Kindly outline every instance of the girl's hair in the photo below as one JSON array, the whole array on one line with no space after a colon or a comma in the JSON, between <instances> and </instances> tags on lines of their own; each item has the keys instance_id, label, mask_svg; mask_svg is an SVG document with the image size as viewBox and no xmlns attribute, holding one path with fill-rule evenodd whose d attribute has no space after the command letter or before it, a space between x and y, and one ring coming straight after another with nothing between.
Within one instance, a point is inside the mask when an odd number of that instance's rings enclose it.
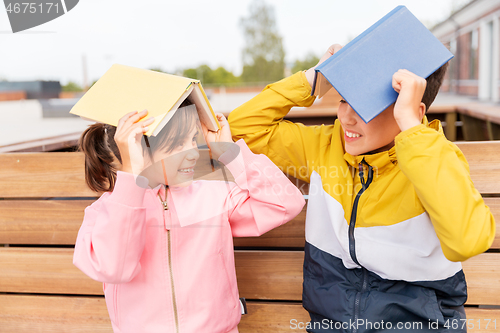
<instances>
[{"instance_id":1,"label":"girl's hair","mask_svg":"<svg viewBox=\"0 0 500 333\"><path fill-rule=\"evenodd\" d=\"M83 152L85 156L85 180L90 189L97 192L113 191L116 180L116 173L122 162L119 150L114 139L117 127L100 123L96 123L88 127L83 133L79 141L79 150ZM196 111L188 107L180 112L176 112L167 124L156 137L152 136L141 141L144 154L149 149L149 156L151 160L154 153L159 150L163 150L168 153L184 142L189 133L192 131L193 127L199 125L199 119ZM186 100L179 107L179 108L193 104Z\"/></svg>"}]
</instances>

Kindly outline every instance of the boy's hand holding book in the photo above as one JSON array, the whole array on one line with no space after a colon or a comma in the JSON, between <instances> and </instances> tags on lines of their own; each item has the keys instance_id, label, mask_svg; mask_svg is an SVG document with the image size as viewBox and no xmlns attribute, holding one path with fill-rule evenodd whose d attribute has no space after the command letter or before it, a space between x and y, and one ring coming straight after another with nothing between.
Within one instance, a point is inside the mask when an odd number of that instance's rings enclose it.
<instances>
[{"instance_id":1,"label":"boy's hand holding book","mask_svg":"<svg viewBox=\"0 0 500 333\"><path fill-rule=\"evenodd\" d=\"M393 76L392 81L392 85L395 91L399 94L394 106L394 117L401 131L404 131L420 124L425 113L425 104L421 102L427 83L425 79L405 69L399 69Z\"/></svg>"},{"instance_id":2,"label":"boy's hand holding book","mask_svg":"<svg viewBox=\"0 0 500 333\"><path fill-rule=\"evenodd\" d=\"M306 77L311 87L313 87L314 83L315 73L315 68L322 63L331 56L340 50L343 47L339 44L332 44L328 49L315 66L309 69L305 72Z\"/></svg>"}]
</instances>

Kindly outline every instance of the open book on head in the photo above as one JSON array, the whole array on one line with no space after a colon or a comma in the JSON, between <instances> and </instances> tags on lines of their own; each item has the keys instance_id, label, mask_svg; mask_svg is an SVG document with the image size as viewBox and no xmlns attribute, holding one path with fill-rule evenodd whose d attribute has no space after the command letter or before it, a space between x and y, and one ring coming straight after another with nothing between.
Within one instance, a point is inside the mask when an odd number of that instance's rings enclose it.
<instances>
[{"instance_id":1,"label":"open book on head","mask_svg":"<svg viewBox=\"0 0 500 333\"><path fill-rule=\"evenodd\" d=\"M71 110L70 113L98 122L117 126L119 119L129 112L136 111L148 110L148 117L155 116L155 122L149 126L149 131L144 134L156 136L172 117L183 101L187 99L195 105L200 119L210 131L217 131L220 127L213 110L203 89L201 83L197 80L174 75L136 68L123 65L115 64L103 75L75 105Z\"/></svg>"},{"instance_id":2,"label":"open book on head","mask_svg":"<svg viewBox=\"0 0 500 333\"><path fill-rule=\"evenodd\" d=\"M392 87L392 75L400 69L406 69L425 79L453 57L445 46L404 6L398 6L317 67L312 94L320 97L333 86L342 97L366 123L367 123L396 101L398 94Z\"/></svg>"}]
</instances>

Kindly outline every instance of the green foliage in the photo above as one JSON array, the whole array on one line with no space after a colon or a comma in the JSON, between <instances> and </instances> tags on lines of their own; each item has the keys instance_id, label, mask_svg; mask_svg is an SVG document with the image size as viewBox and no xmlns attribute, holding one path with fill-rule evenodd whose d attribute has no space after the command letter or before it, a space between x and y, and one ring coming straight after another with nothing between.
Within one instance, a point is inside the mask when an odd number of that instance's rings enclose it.
<instances>
[{"instance_id":1,"label":"green foliage","mask_svg":"<svg viewBox=\"0 0 500 333\"><path fill-rule=\"evenodd\" d=\"M84 90L76 83L72 81L70 81L65 85L64 85L61 87L63 92L80 92Z\"/></svg>"},{"instance_id":2,"label":"green foliage","mask_svg":"<svg viewBox=\"0 0 500 333\"><path fill-rule=\"evenodd\" d=\"M237 77L231 72L227 70L223 67L219 67L213 71L208 65L204 64L194 68L190 68L183 71L183 76L191 78L200 80L203 85L219 85L230 84L239 82L239 78Z\"/></svg>"},{"instance_id":3,"label":"green foliage","mask_svg":"<svg viewBox=\"0 0 500 333\"><path fill-rule=\"evenodd\" d=\"M243 64L243 71L241 77L242 82L269 82L278 80L283 78L285 65L284 59L285 53L282 42L282 38L277 29L273 6L266 5L262 0L254 0L250 6L249 11L249 16L240 19L240 24L243 30L246 45L242 52Z\"/></svg>"},{"instance_id":4,"label":"green foliage","mask_svg":"<svg viewBox=\"0 0 500 333\"><path fill-rule=\"evenodd\" d=\"M241 80L237 77L231 72L225 69L225 68L221 66L219 67L213 71L214 84L228 84L237 83Z\"/></svg>"},{"instance_id":5,"label":"green foliage","mask_svg":"<svg viewBox=\"0 0 500 333\"><path fill-rule=\"evenodd\" d=\"M319 58L314 54L313 53L309 53L304 60L296 60L292 68L292 73L295 73L301 71L306 70L314 66L319 62Z\"/></svg>"}]
</instances>

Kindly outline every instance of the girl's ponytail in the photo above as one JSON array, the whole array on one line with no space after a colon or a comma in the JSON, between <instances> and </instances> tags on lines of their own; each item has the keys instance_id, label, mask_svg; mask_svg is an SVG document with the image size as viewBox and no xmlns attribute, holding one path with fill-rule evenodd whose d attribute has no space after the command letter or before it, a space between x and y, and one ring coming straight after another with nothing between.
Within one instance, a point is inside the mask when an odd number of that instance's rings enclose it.
<instances>
[{"instance_id":1,"label":"girl's ponytail","mask_svg":"<svg viewBox=\"0 0 500 333\"><path fill-rule=\"evenodd\" d=\"M90 126L85 130L80 138L79 145L80 149L85 155L85 176L86 182L90 189L97 192L113 191L116 179L116 169L114 165L115 157L121 162L118 150L113 138L117 127L97 123Z\"/></svg>"}]
</instances>

